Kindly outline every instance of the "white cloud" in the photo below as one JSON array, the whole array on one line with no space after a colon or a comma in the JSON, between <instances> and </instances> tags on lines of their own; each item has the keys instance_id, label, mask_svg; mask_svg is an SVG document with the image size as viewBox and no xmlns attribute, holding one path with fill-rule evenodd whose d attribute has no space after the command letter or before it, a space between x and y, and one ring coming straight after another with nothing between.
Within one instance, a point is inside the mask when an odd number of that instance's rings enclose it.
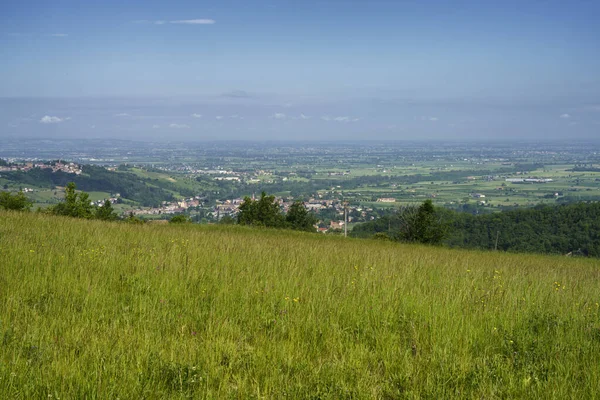
<instances>
[{"instance_id":1,"label":"white cloud","mask_svg":"<svg viewBox=\"0 0 600 400\"><path fill-rule=\"evenodd\" d=\"M71 119L70 117L62 118L54 116L50 116L46 115L47 116L42 117L39 122L45 124L50 124L59 123L70 120Z\"/></svg>"},{"instance_id":2,"label":"white cloud","mask_svg":"<svg viewBox=\"0 0 600 400\"><path fill-rule=\"evenodd\" d=\"M271 118L276 119L283 120L281 119L286 119L286 114L282 113L275 113L275 114L271 116Z\"/></svg>"},{"instance_id":3,"label":"white cloud","mask_svg":"<svg viewBox=\"0 0 600 400\"><path fill-rule=\"evenodd\" d=\"M154 124L152 127L153 129L157 129L160 128L160 125Z\"/></svg>"},{"instance_id":4,"label":"white cloud","mask_svg":"<svg viewBox=\"0 0 600 400\"><path fill-rule=\"evenodd\" d=\"M232 119L238 119L242 120L245 118L236 114L233 115L231 115L227 118Z\"/></svg>"},{"instance_id":5,"label":"white cloud","mask_svg":"<svg viewBox=\"0 0 600 400\"><path fill-rule=\"evenodd\" d=\"M301 112L300 116L296 117L292 117L292 119L299 120L307 120L313 118L310 116L308 116L302 113Z\"/></svg>"},{"instance_id":6,"label":"white cloud","mask_svg":"<svg viewBox=\"0 0 600 400\"><path fill-rule=\"evenodd\" d=\"M68 34L62 33L53 33L55 34L50 34L50 36L55 37L68 37Z\"/></svg>"},{"instance_id":7,"label":"white cloud","mask_svg":"<svg viewBox=\"0 0 600 400\"><path fill-rule=\"evenodd\" d=\"M131 115L127 113L119 113L114 115L116 117L128 117Z\"/></svg>"},{"instance_id":8,"label":"white cloud","mask_svg":"<svg viewBox=\"0 0 600 400\"><path fill-rule=\"evenodd\" d=\"M570 119L571 117L571 115L566 113L562 114L559 117L559 118L564 119Z\"/></svg>"},{"instance_id":9,"label":"white cloud","mask_svg":"<svg viewBox=\"0 0 600 400\"><path fill-rule=\"evenodd\" d=\"M190 128L190 126L186 124L171 123L169 126L169 128L176 129L186 129Z\"/></svg>"},{"instance_id":10,"label":"white cloud","mask_svg":"<svg viewBox=\"0 0 600 400\"><path fill-rule=\"evenodd\" d=\"M220 120L224 119L224 116L216 116L215 118L218 120Z\"/></svg>"},{"instance_id":11,"label":"white cloud","mask_svg":"<svg viewBox=\"0 0 600 400\"><path fill-rule=\"evenodd\" d=\"M190 115L192 116L190 117L197 118L202 118L203 116L202 114L194 113Z\"/></svg>"},{"instance_id":12,"label":"white cloud","mask_svg":"<svg viewBox=\"0 0 600 400\"><path fill-rule=\"evenodd\" d=\"M438 121L438 117L429 117L429 121L435 122Z\"/></svg>"},{"instance_id":13,"label":"white cloud","mask_svg":"<svg viewBox=\"0 0 600 400\"><path fill-rule=\"evenodd\" d=\"M177 20L169 21L169 23L174 24L181 24L200 25L209 25L214 24L217 22L215 20L211 19L192 19L188 20Z\"/></svg>"},{"instance_id":14,"label":"white cloud","mask_svg":"<svg viewBox=\"0 0 600 400\"><path fill-rule=\"evenodd\" d=\"M359 122L360 118L355 118L347 116L343 116L331 117L327 115L321 117L322 120L327 122L332 121L343 123L355 122Z\"/></svg>"}]
</instances>

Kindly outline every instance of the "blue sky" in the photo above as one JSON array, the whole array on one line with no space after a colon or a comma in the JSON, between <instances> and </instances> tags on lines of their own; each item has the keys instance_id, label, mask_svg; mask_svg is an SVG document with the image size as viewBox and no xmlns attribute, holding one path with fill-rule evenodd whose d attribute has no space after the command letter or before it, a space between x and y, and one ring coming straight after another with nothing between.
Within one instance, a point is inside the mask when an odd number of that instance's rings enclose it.
<instances>
[{"instance_id":1,"label":"blue sky","mask_svg":"<svg viewBox=\"0 0 600 400\"><path fill-rule=\"evenodd\" d=\"M112 1L3 1L0 5L0 137L113 137L139 139L411 139L588 139L600 136L600 1L405 1L399 0L331 1Z\"/></svg>"}]
</instances>

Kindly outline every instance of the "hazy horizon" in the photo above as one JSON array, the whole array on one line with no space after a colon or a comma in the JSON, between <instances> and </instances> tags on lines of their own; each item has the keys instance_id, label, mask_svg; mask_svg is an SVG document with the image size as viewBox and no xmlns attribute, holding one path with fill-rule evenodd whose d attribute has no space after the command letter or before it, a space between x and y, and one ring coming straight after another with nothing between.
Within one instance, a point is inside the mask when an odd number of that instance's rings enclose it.
<instances>
[{"instance_id":1,"label":"hazy horizon","mask_svg":"<svg viewBox=\"0 0 600 400\"><path fill-rule=\"evenodd\" d=\"M202 2L131 1L126 4L111 0L93 5L72 0L53 4L38 0L3 3L0 7L0 47L5 55L0 70L0 138L114 138L149 141L274 140L280 141L391 140L485 141L590 140L600 137L600 27L597 23L600 4L589 1L503 2L456 1L312 1L285 3L269 0Z\"/></svg>"}]
</instances>

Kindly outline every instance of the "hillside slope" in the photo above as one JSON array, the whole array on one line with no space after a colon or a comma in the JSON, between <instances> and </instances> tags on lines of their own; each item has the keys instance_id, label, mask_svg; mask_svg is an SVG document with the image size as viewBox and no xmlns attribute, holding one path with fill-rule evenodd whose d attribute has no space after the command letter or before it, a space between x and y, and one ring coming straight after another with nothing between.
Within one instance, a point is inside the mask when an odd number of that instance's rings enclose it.
<instances>
[{"instance_id":1,"label":"hillside slope","mask_svg":"<svg viewBox=\"0 0 600 400\"><path fill-rule=\"evenodd\" d=\"M71 219L34 214L0 213L0 398L255 398L480 398L600 398L600 269L596 260L453 250L282 231L216 226L142 226Z\"/></svg>"},{"instance_id":2,"label":"hillside slope","mask_svg":"<svg viewBox=\"0 0 600 400\"><path fill-rule=\"evenodd\" d=\"M59 171L54 173L49 169L34 168L26 172L18 171L5 173L5 178L15 183L19 183L23 185L33 185L41 187L65 186L70 182L74 182L79 190L89 191L96 191L112 193L119 193L123 198L137 202L145 206L156 206L164 200L169 201L174 200L172 193L166 190L174 188L172 183L165 181L143 179L132 173L128 172L121 173L110 171L102 167L90 165L82 165L83 174L78 175Z\"/></svg>"}]
</instances>

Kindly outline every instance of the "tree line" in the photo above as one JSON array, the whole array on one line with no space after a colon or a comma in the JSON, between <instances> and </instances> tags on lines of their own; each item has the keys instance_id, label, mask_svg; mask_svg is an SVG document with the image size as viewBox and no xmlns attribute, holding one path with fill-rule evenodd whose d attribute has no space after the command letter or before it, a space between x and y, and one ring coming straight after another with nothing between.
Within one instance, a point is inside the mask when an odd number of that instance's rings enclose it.
<instances>
[{"instance_id":1,"label":"tree line","mask_svg":"<svg viewBox=\"0 0 600 400\"><path fill-rule=\"evenodd\" d=\"M427 221L432 230L438 233L436 243L456 248L497 250L515 252L529 252L549 254L574 254L595 257L600 257L600 202L581 202L572 204L555 206L544 205L528 209L520 209L482 215L473 215L435 207ZM355 226L349 235L354 237L367 238L381 238L406 242L405 232L413 232L410 228L419 207L403 207L394 214L385 216L376 220Z\"/></svg>"}]
</instances>

